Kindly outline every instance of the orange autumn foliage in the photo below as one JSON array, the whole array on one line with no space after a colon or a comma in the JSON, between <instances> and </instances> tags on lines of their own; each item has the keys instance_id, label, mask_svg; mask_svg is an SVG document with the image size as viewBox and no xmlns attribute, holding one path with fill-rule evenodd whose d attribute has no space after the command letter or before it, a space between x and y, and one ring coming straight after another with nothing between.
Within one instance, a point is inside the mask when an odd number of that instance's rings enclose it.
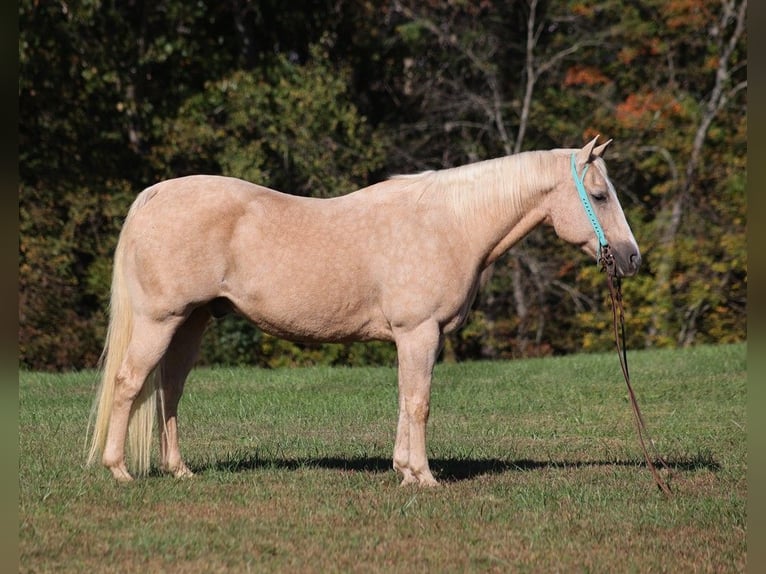
<instances>
[{"instance_id":1,"label":"orange autumn foliage","mask_svg":"<svg viewBox=\"0 0 766 574\"><path fill-rule=\"evenodd\" d=\"M575 65L568 69L564 81L564 86L582 85L586 85L590 86L594 85L611 83L611 80L607 77L597 68Z\"/></svg>"},{"instance_id":2,"label":"orange autumn foliage","mask_svg":"<svg viewBox=\"0 0 766 574\"><path fill-rule=\"evenodd\" d=\"M683 108L679 101L670 94L659 92L648 92L646 93L630 94L625 100L617 105L615 113L617 121L624 127L629 128L645 127L650 125L656 129L661 129L667 126L668 120L683 114Z\"/></svg>"}]
</instances>

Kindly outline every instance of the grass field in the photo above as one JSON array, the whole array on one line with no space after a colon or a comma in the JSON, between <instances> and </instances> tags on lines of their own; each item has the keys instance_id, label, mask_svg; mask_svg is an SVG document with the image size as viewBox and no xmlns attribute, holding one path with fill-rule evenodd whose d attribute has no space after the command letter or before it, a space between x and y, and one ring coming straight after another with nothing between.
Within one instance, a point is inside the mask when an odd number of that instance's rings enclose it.
<instances>
[{"instance_id":1,"label":"grass field","mask_svg":"<svg viewBox=\"0 0 766 574\"><path fill-rule=\"evenodd\" d=\"M669 500L659 492L643 462L616 354L436 366L428 447L432 469L443 486L436 489L400 488L390 460L396 424L396 388L394 368L317 368L288 370L202 369L193 372L181 405L181 447L196 477L182 481L155 474L127 485L116 484L104 468L83 468L85 431L96 374L19 374L19 543L21 572L487 572L742 572L746 561L746 381L745 344L674 351L645 351L629 353L632 377L649 429L673 471L670 483L675 495Z\"/></svg>"}]
</instances>

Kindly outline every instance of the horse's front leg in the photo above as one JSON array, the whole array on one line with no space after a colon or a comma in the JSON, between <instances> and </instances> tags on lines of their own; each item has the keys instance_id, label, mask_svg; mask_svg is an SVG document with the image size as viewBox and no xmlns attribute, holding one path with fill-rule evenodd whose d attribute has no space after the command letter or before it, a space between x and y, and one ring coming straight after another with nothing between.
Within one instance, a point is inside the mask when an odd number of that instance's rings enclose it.
<instances>
[{"instance_id":1,"label":"horse's front leg","mask_svg":"<svg viewBox=\"0 0 766 574\"><path fill-rule=\"evenodd\" d=\"M417 483L422 485L433 486L438 485L430 470L426 453L426 429L430 408L430 389L433 367L441 345L441 333L437 324L428 322L410 331L397 334L396 341L398 357L399 416L393 462L394 468L403 475L402 485Z\"/></svg>"},{"instance_id":2,"label":"horse's front leg","mask_svg":"<svg viewBox=\"0 0 766 574\"><path fill-rule=\"evenodd\" d=\"M409 417L407 413L401 382L399 384L399 405L397 431L394 451L393 464L394 469L402 475L402 485L417 483L418 480L409 468L410 435L409 430Z\"/></svg>"}]
</instances>

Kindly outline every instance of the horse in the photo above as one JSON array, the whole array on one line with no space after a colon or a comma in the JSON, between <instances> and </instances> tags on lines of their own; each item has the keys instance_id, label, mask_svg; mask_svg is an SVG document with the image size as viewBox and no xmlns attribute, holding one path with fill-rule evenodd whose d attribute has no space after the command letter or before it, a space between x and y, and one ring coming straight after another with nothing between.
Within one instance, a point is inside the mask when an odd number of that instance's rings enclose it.
<instances>
[{"instance_id":1,"label":"horse","mask_svg":"<svg viewBox=\"0 0 766 574\"><path fill-rule=\"evenodd\" d=\"M208 322L214 317L236 312L267 333L291 340L309 342L392 341L397 349L398 415L392 465L401 477L401 484L437 485L425 454L432 371L446 336L461 326L495 261L540 223L552 227L558 236L596 259L606 241L613 256L614 276L635 275L642 257L601 157L612 139L598 146L598 136L580 148L529 151L447 169L393 177L343 196L322 199L290 195L238 179L211 175L195 175L161 181L138 194L126 216L114 254L109 321L98 386L88 426L87 466L99 459L119 482L148 473L154 422L158 416L160 470L179 478L193 475L180 454L178 434L178 405Z\"/></svg>"}]
</instances>

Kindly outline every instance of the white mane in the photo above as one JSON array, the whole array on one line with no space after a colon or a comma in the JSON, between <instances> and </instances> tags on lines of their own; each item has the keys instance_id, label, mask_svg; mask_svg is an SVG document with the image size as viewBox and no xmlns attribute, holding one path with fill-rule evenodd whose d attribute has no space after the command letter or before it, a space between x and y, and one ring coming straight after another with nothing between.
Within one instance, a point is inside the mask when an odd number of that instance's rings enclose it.
<instances>
[{"instance_id":1,"label":"white mane","mask_svg":"<svg viewBox=\"0 0 766 574\"><path fill-rule=\"evenodd\" d=\"M509 215L527 209L529 203L541 197L540 191L553 187L557 178L554 153L545 151L532 151L436 171L432 170L410 175L396 175L392 179L409 181L423 186L422 194L434 194L448 202L455 213L466 215L485 213L489 210L494 213Z\"/></svg>"}]
</instances>

